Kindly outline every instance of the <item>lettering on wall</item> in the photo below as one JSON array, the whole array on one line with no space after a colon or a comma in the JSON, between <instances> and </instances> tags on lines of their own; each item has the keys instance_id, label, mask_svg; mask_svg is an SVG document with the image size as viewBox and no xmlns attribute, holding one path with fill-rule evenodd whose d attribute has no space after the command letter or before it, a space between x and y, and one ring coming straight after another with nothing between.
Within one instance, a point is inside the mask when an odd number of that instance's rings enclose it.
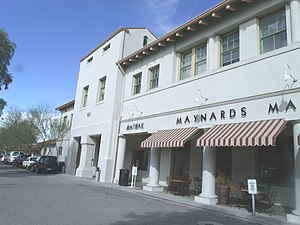
<instances>
[{"instance_id":1,"label":"lettering on wall","mask_svg":"<svg viewBox=\"0 0 300 225\"><path fill-rule=\"evenodd\" d=\"M242 117L240 118L245 118L247 114L247 112L246 107L242 107L240 110L232 109L227 110L229 111L221 110L217 114L216 112L206 113L199 113L192 116L193 117L185 116L184 118L180 117L179 116L176 120L176 125L189 124L190 124L192 120L195 123L204 123L210 121L224 120L229 118L230 119L234 119L238 116Z\"/></svg>"},{"instance_id":2,"label":"lettering on wall","mask_svg":"<svg viewBox=\"0 0 300 225\"><path fill-rule=\"evenodd\" d=\"M268 114L274 114L274 113L278 114L279 112L283 112L287 113L289 110L293 110L295 113L296 109L296 108L293 102L291 101L293 100L289 100L289 102L286 102L282 101L278 107L278 105L276 101L275 104L272 105L271 102L269 105Z\"/></svg>"},{"instance_id":3,"label":"lettering on wall","mask_svg":"<svg viewBox=\"0 0 300 225\"><path fill-rule=\"evenodd\" d=\"M127 131L134 130L144 129L144 123L136 123L134 124L128 124L126 128Z\"/></svg>"}]
</instances>

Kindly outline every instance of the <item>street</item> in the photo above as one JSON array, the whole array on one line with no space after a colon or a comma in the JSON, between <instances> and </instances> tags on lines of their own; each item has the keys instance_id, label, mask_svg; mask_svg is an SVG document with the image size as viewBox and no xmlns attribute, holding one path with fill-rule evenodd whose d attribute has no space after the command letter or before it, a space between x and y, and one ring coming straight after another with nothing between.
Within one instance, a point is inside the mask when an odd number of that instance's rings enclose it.
<instances>
[{"instance_id":1,"label":"street","mask_svg":"<svg viewBox=\"0 0 300 225\"><path fill-rule=\"evenodd\" d=\"M62 174L36 174L23 169L0 163L0 225L48 225L52 224L67 225L158 225L187 225L191 224L200 225L251 225L256 224L250 222L196 208L170 202L112 188L105 184L68 175Z\"/></svg>"}]
</instances>

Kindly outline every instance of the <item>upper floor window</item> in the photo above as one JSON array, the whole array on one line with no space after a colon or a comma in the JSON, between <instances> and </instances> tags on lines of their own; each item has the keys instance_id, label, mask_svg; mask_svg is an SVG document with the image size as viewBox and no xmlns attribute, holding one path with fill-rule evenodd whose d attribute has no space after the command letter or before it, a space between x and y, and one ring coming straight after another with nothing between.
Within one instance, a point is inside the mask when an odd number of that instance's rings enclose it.
<instances>
[{"instance_id":1,"label":"upper floor window","mask_svg":"<svg viewBox=\"0 0 300 225\"><path fill-rule=\"evenodd\" d=\"M133 76L133 93L134 95L140 93L141 91L141 85L142 73L140 73Z\"/></svg>"},{"instance_id":2,"label":"upper floor window","mask_svg":"<svg viewBox=\"0 0 300 225\"><path fill-rule=\"evenodd\" d=\"M229 65L235 63L239 61L239 30L232 32L221 36L221 66L224 66Z\"/></svg>"},{"instance_id":3,"label":"upper floor window","mask_svg":"<svg viewBox=\"0 0 300 225\"><path fill-rule=\"evenodd\" d=\"M150 80L149 89L152 89L158 87L159 77L159 66L156 66L154 67L150 69L149 68L150 76Z\"/></svg>"},{"instance_id":4,"label":"upper floor window","mask_svg":"<svg viewBox=\"0 0 300 225\"><path fill-rule=\"evenodd\" d=\"M106 81L106 77L104 77L100 79L99 80L98 95L97 102L99 102L104 100L105 91Z\"/></svg>"},{"instance_id":5,"label":"upper floor window","mask_svg":"<svg viewBox=\"0 0 300 225\"><path fill-rule=\"evenodd\" d=\"M195 71L195 75L201 74L202 73L206 71L207 57L207 44L200 46L196 48L196 54Z\"/></svg>"},{"instance_id":6,"label":"upper floor window","mask_svg":"<svg viewBox=\"0 0 300 225\"><path fill-rule=\"evenodd\" d=\"M143 46L146 46L148 43L148 36L144 36L143 39Z\"/></svg>"},{"instance_id":7,"label":"upper floor window","mask_svg":"<svg viewBox=\"0 0 300 225\"><path fill-rule=\"evenodd\" d=\"M260 35L261 53L265 53L283 47L287 45L286 21L285 13L284 9L279 11L265 17L261 18L260 23Z\"/></svg>"},{"instance_id":8,"label":"upper floor window","mask_svg":"<svg viewBox=\"0 0 300 225\"><path fill-rule=\"evenodd\" d=\"M181 80L186 78L191 77L191 73L192 57L192 50L190 50L186 52L181 55L181 65L180 78Z\"/></svg>"},{"instance_id":9,"label":"upper floor window","mask_svg":"<svg viewBox=\"0 0 300 225\"><path fill-rule=\"evenodd\" d=\"M86 108L87 104L88 96L89 86L87 86L83 88L82 103L81 105L83 109L85 106Z\"/></svg>"}]
</instances>

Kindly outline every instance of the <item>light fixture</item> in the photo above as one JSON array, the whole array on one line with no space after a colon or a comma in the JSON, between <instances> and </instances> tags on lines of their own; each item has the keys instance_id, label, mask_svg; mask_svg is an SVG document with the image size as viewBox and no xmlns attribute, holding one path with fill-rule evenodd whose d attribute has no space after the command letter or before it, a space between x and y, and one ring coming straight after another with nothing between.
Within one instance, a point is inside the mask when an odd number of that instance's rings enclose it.
<instances>
[{"instance_id":1,"label":"light fixture","mask_svg":"<svg viewBox=\"0 0 300 225\"><path fill-rule=\"evenodd\" d=\"M293 83L297 82L299 80L297 79L296 78L292 76L291 72L291 68L290 68L289 64L286 64L285 66L285 70L283 78L284 81L288 81L288 80L292 79Z\"/></svg>"},{"instance_id":2,"label":"light fixture","mask_svg":"<svg viewBox=\"0 0 300 225\"><path fill-rule=\"evenodd\" d=\"M195 90L199 92L199 96L201 99L205 99L204 100L201 104L201 105L206 103L208 100L208 98L203 96L202 95L201 90L199 89ZM194 101L197 102L201 101L200 100L198 97L194 97Z\"/></svg>"},{"instance_id":3,"label":"light fixture","mask_svg":"<svg viewBox=\"0 0 300 225\"><path fill-rule=\"evenodd\" d=\"M132 107L132 111L130 113L132 117L135 113L134 112L134 107L136 110L135 111L140 114L137 116L140 116L144 113L141 111L139 111L137 105L133 105Z\"/></svg>"}]
</instances>

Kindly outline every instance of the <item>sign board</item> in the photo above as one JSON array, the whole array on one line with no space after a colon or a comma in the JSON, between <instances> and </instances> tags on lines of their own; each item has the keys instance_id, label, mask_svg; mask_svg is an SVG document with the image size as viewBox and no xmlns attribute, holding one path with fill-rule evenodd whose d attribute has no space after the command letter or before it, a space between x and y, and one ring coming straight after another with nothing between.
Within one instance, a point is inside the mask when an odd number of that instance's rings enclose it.
<instances>
[{"instance_id":1,"label":"sign board","mask_svg":"<svg viewBox=\"0 0 300 225\"><path fill-rule=\"evenodd\" d=\"M251 194L257 194L257 184L256 179L248 179L248 193Z\"/></svg>"},{"instance_id":2,"label":"sign board","mask_svg":"<svg viewBox=\"0 0 300 225\"><path fill-rule=\"evenodd\" d=\"M132 166L132 175L137 176L137 167L136 166Z\"/></svg>"}]
</instances>

